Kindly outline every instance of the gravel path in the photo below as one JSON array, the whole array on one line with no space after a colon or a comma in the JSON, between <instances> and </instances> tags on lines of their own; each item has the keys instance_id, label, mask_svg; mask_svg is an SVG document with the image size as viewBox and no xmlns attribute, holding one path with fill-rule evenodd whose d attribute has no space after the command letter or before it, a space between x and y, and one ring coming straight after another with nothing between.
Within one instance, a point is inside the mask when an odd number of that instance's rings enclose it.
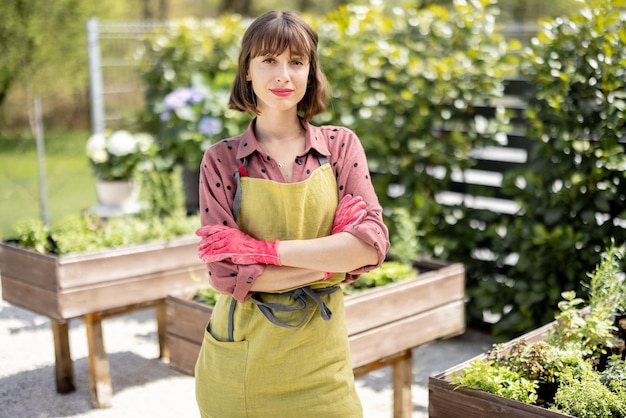
<instances>
[{"instance_id":1,"label":"gravel path","mask_svg":"<svg viewBox=\"0 0 626 418\"><path fill-rule=\"evenodd\" d=\"M158 347L153 310L147 310L107 319L103 323L104 341L109 358L113 392L113 406L108 409L94 409L91 404L89 390L86 335L82 320L73 320L70 324L70 342L74 366L76 391L65 395L57 394L54 377L54 355L52 333L47 318L9 304L1 299L0 304L0 418L98 417L131 418L146 416L161 418L198 418L195 402L193 378L170 369L167 363L158 360ZM427 378L489 349L493 341L491 337L471 330L461 336L425 345L414 350L413 418L427 418L428 399ZM390 384L390 368L386 367L357 379L357 387L363 403L365 418L389 418L392 414L392 394Z\"/></svg>"}]
</instances>

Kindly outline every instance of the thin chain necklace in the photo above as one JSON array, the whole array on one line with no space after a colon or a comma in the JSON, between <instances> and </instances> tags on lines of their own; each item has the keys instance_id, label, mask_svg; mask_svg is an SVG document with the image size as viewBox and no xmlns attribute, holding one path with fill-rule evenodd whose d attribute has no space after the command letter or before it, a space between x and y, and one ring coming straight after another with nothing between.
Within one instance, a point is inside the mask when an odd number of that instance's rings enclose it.
<instances>
[{"instance_id":1,"label":"thin chain necklace","mask_svg":"<svg viewBox=\"0 0 626 418\"><path fill-rule=\"evenodd\" d=\"M257 142L262 150L269 156L273 159L281 169L283 168L283 164L274 158L267 148L266 144L262 142L257 140ZM296 138L301 136L305 134L307 132L303 129L301 130L300 130L298 134L291 139ZM292 140L290 139L289 139L287 140Z\"/></svg>"},{"instance_id":2,"label":"thin chain necklace","mask_svg":"<svg viewBox=\"0 0 626 418\"><path fill-rule=\"evenodd\" d=\"M264 152L274 160L281 169L283 168L283 164L275 159L270 153L264 144L260 142L258 142L259 145Z\"/></svg>"}]
</instances>

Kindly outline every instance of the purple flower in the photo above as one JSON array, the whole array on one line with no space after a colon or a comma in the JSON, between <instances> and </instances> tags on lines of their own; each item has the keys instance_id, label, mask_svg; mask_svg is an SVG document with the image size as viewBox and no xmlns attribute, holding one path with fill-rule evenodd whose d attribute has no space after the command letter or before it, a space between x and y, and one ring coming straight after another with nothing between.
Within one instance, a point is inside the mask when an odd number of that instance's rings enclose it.
<instances>
[{"instance_id":1,"label":"purple flower","mask_svg":"<svg viewBox=\"0 0 626 418\"><path fill-rule=\"evenodd\" d=\"M203 93L193 88L185 87L181 87L174 90L164 97L164 103L165 107L169 110L173 110L181 107L187 104L196 104L201 102L204 97Z\"/></svg>"},{"instance_id":2,"label":"purple flower","mask_svg":"<svg viewBox=\"0 0 626 418\"><path fill-rule=\"evenodd\" d=\"M200 119L197 129L200 133L205 135L210 136L214 135L218 133L222 130L222 123L220 119L213 117L209 116L205 116Z\"/></svg>"},{"instance_id":3,"label":"purple flower","mask_svg":"<svg viewBox=\"0 0 626 418\"><path fill-rule=\"evenodd\" d=\"M164 122L167 121L171 118L171 112L169 111L165 111L160 114L160 120Z\"/></svg>"}]
</instances>

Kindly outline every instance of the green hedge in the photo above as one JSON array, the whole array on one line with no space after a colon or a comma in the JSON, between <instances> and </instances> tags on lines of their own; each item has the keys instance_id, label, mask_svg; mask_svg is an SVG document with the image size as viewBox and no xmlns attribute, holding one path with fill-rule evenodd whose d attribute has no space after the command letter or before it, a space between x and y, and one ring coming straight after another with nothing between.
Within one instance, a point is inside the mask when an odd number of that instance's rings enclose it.
<instances>
[{"instance_id":1,"label":"green hedge","mask_svg":"<svg viewBox=\"0 0 626 418\"><path fill-rule=\"evenodd\" d=\"M537 139L530 166L522 171L511 173L505 180L505 186L521 205L522 214L509 227L503 243L509 251L519 255L518 262L505 273L515 282L512 286L499 286L515 307L498 326L504 330L513 328L521 331L536 324L549 321L553 314L560 291L574 289L580 294L586 294L586 287L580 282L588 282L585 272L600 261L600 253L614 240L622 244L626 239L626 16L617 1L587 0L581 14L544 22L541 31L525 55L523 72L536 89L536 100L527 110L528 136Z\"/></svg>"}]
</instances>

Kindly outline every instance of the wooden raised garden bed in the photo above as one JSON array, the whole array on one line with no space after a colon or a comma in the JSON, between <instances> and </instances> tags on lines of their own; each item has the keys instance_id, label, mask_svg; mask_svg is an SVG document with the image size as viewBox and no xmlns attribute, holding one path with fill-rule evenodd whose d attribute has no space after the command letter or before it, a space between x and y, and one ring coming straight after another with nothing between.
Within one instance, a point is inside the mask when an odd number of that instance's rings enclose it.
<instances>
[{"instance_id":1,"label":"wooden raised garden bed","mask_svg":"<svg viewBox=\"0 0 626 418\"><path fill-rule=\"evenodd\" d=\"M417 264L418 268L427 270L414 278L368 290L346 297L345 304L352 363L356 377L390 364L393 368L394 417L410 417L412 409L411 393L412 373L411 349L420 345L437 339L455 336L465 332L464 298L465 272L462 264L451 264L438 261L425 261ZM193 375L205 328L212 312L212 307L192 300L193 293L180 293L169 295L166 301L167 337L169 342L171 367L186 374Z\"/></svg>"},{"instance_id":2,"label":"wooden raised garden bed","mask_svg":"<svg viewBox=\"0 0 626 418\"><path fill-rule=\"evenodd\" d=\"M93 402L96 407L109 407L112 395L108 363L102 337L101 320L109 316L126 313L136 309L155 308L159 331L159 340L162 357L169 357L165 327L165 299L170 292L196 288L201 285L193 276L206 277L206 267L198 260L196 250L197 236L186 236L164 241L159 241L92 252L71 254L59 256L39 253L19 247L9 242L0 242L0 273L2 281L2 297L10 303L50 318L54 337L57 392L64 393L74 390L74 375L69 343L68 322L71 318L83 317L86 325L89 349L90 381Z\"/></svg>"},{"instance_id":3,"label":"wooden raised garden bed","mask_svg":"<svg viewBox=\"0 0 626 418\"><path fill-rule=\"evenodd\" d=\"M430 377L428 385L429 393L429 418L477 418L496 417L519 418L541 417L556 418L572 417L570 415L510 399L482 391L458 386L450 383L452 374L461 372L465 366L478 358L485 358L485 353L451 368L437 375ZM554 321L544 326L521 336L505 344L504 348L512 346L517 341L524 340L529 343L544 340L550 330L554 325Z\"/></svg>"}]
</instances>

